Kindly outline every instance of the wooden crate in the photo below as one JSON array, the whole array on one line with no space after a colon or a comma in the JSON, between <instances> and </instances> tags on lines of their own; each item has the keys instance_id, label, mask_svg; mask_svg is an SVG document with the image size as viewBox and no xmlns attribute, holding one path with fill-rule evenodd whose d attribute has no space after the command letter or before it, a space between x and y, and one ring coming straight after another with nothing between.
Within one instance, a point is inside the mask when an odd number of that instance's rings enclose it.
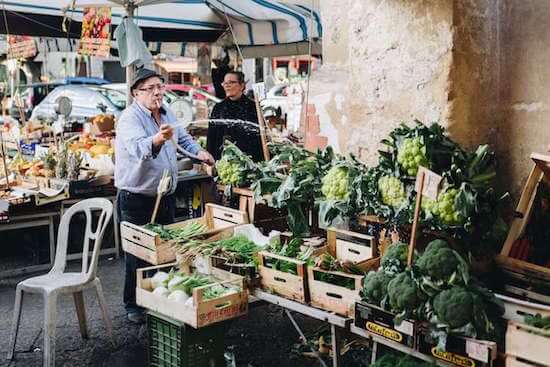
<instances>
[{"instance_id":1,"label":"wooden crate","mask_svg":"<svg viewBox=\"0 0 550 367\"><path fill-rule=\"evenodd\" d=\"M511 356L540 365L546 366L550 366L550 353L548 349L550 346L550 330L545 330L520 323L509 321L506 333L506 355Z\"/></svg>"},{"instance_id":2,"label":"wooden crate","mask_svg":"<svg viewBox=\"0 0 550 367\"><path fill-rule=\"evenodd\" d=\"M437 342L432 336L429 330L423 328L426 326L424 324L418 334L417 344L417 348L419 352L446 363L449 365L461 367L465 366L488 367L496 366L497 350L497 345L495 342L462 337L452 335L448 335L446 341L445 350L439 350Z\"/></svg>"},{"instance_id":3,"label":"wooden crate","mask_svg":"<svg viewBox=\"0 0 550 367\"><path fill-rule=\"evenodd\" d=\"M308 302L307 281L307 266L306 262L291 258L274 254L267 251L261 251L259 254L259 263L260 285L262 289L275 293L286 298L304 303ZM272 261L281 260L296 264L297 274L293 274L277 270L271 267Z\"/></svg>"},{"instance_id":4,"label":"wooden crate","mask_svg":"<svg viewBox=\"0 0 550 367\"><path fill-rule=\"evenodd\" d=\"M525 360L516 358L517 357L511 356L506 356L505 361L505 367L541 367L541 365L539 364L535 364Z\"/></svg>"},{"instance_id":5,"label":"wooden crate","mask_svg":"<svg viewBox=\"0 0 550 367\"><path fill-rule=\"evenodd\" d=\"M550 284L550 268L530 263L529 262L509 257L514 243L524 232L528 224L531 217L531 211L536 194L538 185L542 180L546 181L550 180L550 156L533 153L530 158L534 161L534 166L529 175L516 209L516 215L511 224L508 235L500 254L496 257L497 262L502 269L511 276L520 280L526 277L542 282Z\"/></svg>"},{"instance_id":6,"label":"wooden crate","mask_svg":"<svg viewBox=\"0 0 550 367\"><path fill-rule=\"evenodd\" d=\"M327 229L327 243L330 251L338 260L350 261L358 263L377 257L378 251L375 238L373 236L351 231L332 228Z\"/></svg>"},{"instance_id":7,"label":"wooden crate","mask_svg":"<svg viewBox=\"0 0 550 367\"><path fill-rule=\"evenodd\" d=\"M231 195L239 200L239 210L247 213L249 222L258 225L262 225L268 230L274 229L281 231L286 225L286 211L269 207L264 203L256 203L254 199L254 192L248 188L231 188ZM224 193L226 189L226 185L217 185L218 192Z\"/></svg>"},{"instance_id":8,"label":"wooden crate","mask_svg":"<svg viewBox=\"0 0 550 367\"><path fill-rule=\"evenodd\" d=\"M182 322L195 328L198 328L246 314L248 309L248 293L245 287L243 277L214 269L209 275L220 281L215 283L193 289L193 305L189 306L162 296L153 294L150 277L145 275L153 271L163 271L167 272L177 264L175 263L163 265L137 269L136 303L140 306ZM218 298L210 300L203 300L203 292L207 289L217 285L237 286L239 290ZM190 274L190 270L187 266L182 269L185 273Z\"/></svg>"},{"instance_id":9,"label":"wooden crate","mask_svg":"<svg viewBox=\"0 0 550 367\"><path fill-rule=\"evenodd\" d=\"M523 323L525 316L529 315L533 316L539 314L543 317L550 316L550 306L546 305L517 299L509 296L501 295L496 294L498 298L501 299L504 304L505 312L502 317L507 320L519 323Z\"/></svg>"},{"instance_id":10,"label":"wooden crate","mask_svg":"<svg viewBox=\"0 0 550 367\"><path fill-rule=\"evenodd\" d=\"M152 231L146 229L142 226L123 221L120 227L123 250L141 259L155 265L173 262L176 258L176 251L174 247L175 242L171 240L162 240L158 234ZM240 224L245 224L249 222L246 213L233 209L228 208L213 204L206 204L206 208L205 215L200 218L196 218L172 224L166 226L166 228L181 228L193 222L201 223L208 227L208 231L198 236L210 236L215 234L224 229Z\"/></svg>"},{"instance_id":11,"label":"wooden crate","mask_svg":"<svg viewBox=\"0 0 550 367\"><path fill-rule=\"evenodd\" d=\"M309 297L311 305L328 311L332 311L338 314L353 317L355 313L354 308L355 303L361 300L360 292L362 288L363 279L366 276L334 271L327 271L317 267L308 267L308 281ZM317 275L326 274L338 277L341 279L346 279L353 283L353 289L329 283L321 280L317 280ZM356 264L357 267L366 272L378 269L380 258L373 258Z\"/></svg>"},{"instance_id":12,"label":"wooden crate","mask_svg":"<svg viewBox=\"0 0 550 367\"><path fill-rule=\"evenodd\" d=\"M343 272L329 271L324 270L318 267L308 267L308 286L311 304L316 307L343 315L354 317L354 302L362 300L359 294L362 287L364 275L356 275ZM350 261L355 264L360 269L365 272L378 269L380 260L377 256L377 249L376 242L373 236L363 234L339 229L329 228L327 231L327 252L339 260L346 261ZM354 284L353 289L329 283L318 279L323 274L325 274L342 279Z\"/></svg>"}]
</instances>

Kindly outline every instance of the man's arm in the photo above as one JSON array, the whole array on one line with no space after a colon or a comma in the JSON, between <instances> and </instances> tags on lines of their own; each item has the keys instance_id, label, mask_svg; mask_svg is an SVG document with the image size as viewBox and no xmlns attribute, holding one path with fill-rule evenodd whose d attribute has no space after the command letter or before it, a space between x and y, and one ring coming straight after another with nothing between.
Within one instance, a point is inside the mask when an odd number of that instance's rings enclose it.
<instances>
[{"instance_id":1,"label":"man's arm","mask_svg":"<svg viewBox=\"0 0 550 367\"><path fill-rule=\"evenodd\" d=\"M146 160L154 158L153 145L153 136L148 136L140 122L138 121L138 117L128 111L123 113L117 123L116 132L116 139L121 140L122 144L129 154L134 157L141 160Z\"/></svg>"}]
</instances>

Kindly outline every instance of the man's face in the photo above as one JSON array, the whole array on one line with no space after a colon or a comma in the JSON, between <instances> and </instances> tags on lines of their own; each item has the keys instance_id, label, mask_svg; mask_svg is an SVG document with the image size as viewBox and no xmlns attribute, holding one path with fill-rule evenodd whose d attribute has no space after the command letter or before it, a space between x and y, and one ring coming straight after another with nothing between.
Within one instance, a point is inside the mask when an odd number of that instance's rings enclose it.
<instances>
[{"instance_id":1,"label":"man's face","mask_svg":"<svg viewBox=\"0 0 550 367\"><path fill-rule=\"evenodd\" d=\"M141 82L134 91L134 96L137 101L145 107L150 110L155 110L159 109L162 105L163 97L165 89L165 86L161 79L157 77L151 77Z\"/></svg>"},{"instance_id":2,"label":"man's face","mask_svg":"<svg viewBox=\"0 0 550 367\"><path fill-rule=\"evenodd\" d=\"M238 77L234 74L226 74L223 81L222 85L227 97L237 99L242 95L243 91L243 84L239 82Z\"/></svg>"}]
</instances>

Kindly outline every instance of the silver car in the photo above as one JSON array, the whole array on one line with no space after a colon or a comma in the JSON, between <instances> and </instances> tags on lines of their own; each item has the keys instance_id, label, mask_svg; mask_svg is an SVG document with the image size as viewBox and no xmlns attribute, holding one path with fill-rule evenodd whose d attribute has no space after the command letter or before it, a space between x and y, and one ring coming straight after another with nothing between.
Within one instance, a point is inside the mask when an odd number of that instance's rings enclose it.
<instances>
[{"instance_id":1,"label":"silver car","mask_svg":"<svg viewBox=\"0 0 550 367\"><path fill-rule=\"evenodd\" d=\"M84 121L101 113L113 114L117 118L126 106L126 98L125 94L119 91L98 86L84 85L64 85L56 88L46 96L46 98L34 108L31 116L31 120L55 120L57 117L55 109L59 97L65 96L71 99L72 105L71 120Z\"/></svg>"}]
</instances>

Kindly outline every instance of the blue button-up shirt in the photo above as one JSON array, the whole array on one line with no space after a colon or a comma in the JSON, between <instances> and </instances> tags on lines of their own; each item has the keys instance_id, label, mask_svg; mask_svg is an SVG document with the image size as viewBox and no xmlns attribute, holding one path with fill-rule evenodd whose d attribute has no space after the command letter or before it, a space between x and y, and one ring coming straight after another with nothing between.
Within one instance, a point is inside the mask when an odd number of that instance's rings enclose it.
<instances>
[{"instance_id":1,"label":"blue button-up shirt","mask_svg":"<svg viewBox=\"0 0 550 367\"><path fill-rule=\"evenodd\" d=\"M170 193L175 191L177 184L177 172L176 148L172 141L165 142L157 153L153 153L153 136L159 131L159 127L155 121L150 110L135 101L134 103L124 110L117 122L116 129L115 154L115 186L119 189L127 190L134 193L152 196L156 195L158 185L164 170L168 169L172 177ZM178 142L183 148L191 153L196 154L200 151L200 147L185 130L183 127L174 128L174 133ZM160 124L169 124L173 126L177 124L177 120L173 112L163 106L161 110L161 119Z\"/></svg>"}]
</instances>

